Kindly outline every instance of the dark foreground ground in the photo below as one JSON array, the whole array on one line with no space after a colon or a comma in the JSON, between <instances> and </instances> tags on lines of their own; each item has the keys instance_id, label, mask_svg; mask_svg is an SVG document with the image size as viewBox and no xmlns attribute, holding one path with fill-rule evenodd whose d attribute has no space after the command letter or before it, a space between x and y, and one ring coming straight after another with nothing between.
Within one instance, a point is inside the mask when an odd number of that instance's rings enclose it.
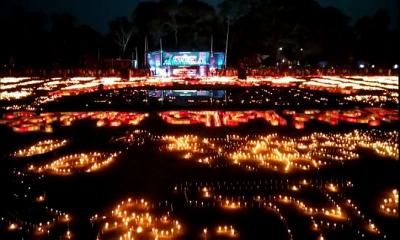
<instances>
[{"instance_id":1,"label":"dark foreground ground","mask_svg":"<svg viewBox=\"0 0 400 240\"><path fill-rule=\"evenodd\" d=\"M181 153L162 151L163 144L158 137L166 135L178 136L188 134L211 138L224 137L231 135L245 136L266 135L272 133L290 137L307 136L314 132L345 133L357 129L369 131L374 129L363 126L344 124L334 127L318 123L311 124L301 131L288 127L272 127L262 122L255 121L235 127L208 128L199 125L173 126L161 121L155 112L137 127L97 128L92 121L80 121L68 127L54 126L54 133L15 133L4 126L0 126L1 145L0 176L2 203L0 207L0 239L64 239L66 231L70 230L74 239L101 239L101 223L92 223L89 219L95 214L105 213L113 206L129 197L140 199L144 198L151 202L155 213L168 211L175 219L179 219L184 229L180 239L204 239L203 229L208 229L207 239L231 239L227 236L212 234L218 225L233 225L239 233L238 239L316 239L323 235L325 239L399 239L396 223L398 219L385 216L379 212L379 204L385 193L395 188L398 181L398 161L381 157L369 150L356 149L361 158L340 164L334 164L315 170L284 173L261 168L253 171L231 164L223 158L209 165L200 164L192 160L183 159ZM109 167L93 173L81 173L71 176L42 175L26 171L28 165L48 162L62 155L88 151L121 151L121 155ZM49 153L17 160L10 156L11 152L38 140L51 138L66 138L71 140L67 146ZM294 206L285 204L275 199L279 195L292 197L316 208L329 208L335 202L349 218L343 222L322 215L312 218ZM72 220L66 224L57 221L48 234L38 235L32 229L40 222L51 221L59 217L48 209L57 209L64 213L69 213ZM134 137L141 140L137 145L112 141L131 132L135 129L145 130L147 135ZM227 210L219 206L218 195L223 199L237 200L248 205L236 210ZM312 185L294 193L290 187L297 184L305 179ZM211 189L216 198L205 199L199 194L204 187ZM341 189L337 192L326 192L325 184L336 184ZM369 219L379 228L379 235L368 230ZM7 229L11 223L17 223L23 229L11 231ZM394 131L394 125L381 126L381 131ZM45 201L37 204L35 197L45 195ZM279 210L263 206L264 202L274 204ZM349 198L358 210L345 203ZM311 229L314 222L318 222L318 229ZM258 195L264 200L254 200Z\"/></svg>"}]
</instances>

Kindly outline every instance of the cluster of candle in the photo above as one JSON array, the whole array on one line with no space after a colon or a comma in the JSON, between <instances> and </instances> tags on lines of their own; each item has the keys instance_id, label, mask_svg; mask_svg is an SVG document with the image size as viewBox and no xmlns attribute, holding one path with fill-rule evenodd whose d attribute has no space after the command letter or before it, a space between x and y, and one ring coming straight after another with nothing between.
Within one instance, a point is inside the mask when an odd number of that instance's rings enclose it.
<instances>
[{"instance_id":1,"label":"cluster of candle","mask_svg":"<svg viewBox=\"0 0 400 240\"><path fill-rule=\"evenodd\" d=\"M43 237L46 233L46 235L50 236L50 232L51 232L56 228L67 225L71 222L71 218L69 214L63 213L57 210L53 211L53 209L51 209L52 219L44 222L34 223L35 224L25 222L21 222L21 225L20 225L16 223L10 223L8 226L8 231L22 231L27 230L28 233L32 233L31 237L35 239ZM68 230L64 237L59 239L71 239L72 235L71 231Z\"/></svg>"},{"instance_id":2,"label":"cluster of candle","mask_svg":"<svg viewBox=\"0 0 400 240\"><path fill-rule=\"evenodd\" d=\"M96 124L98 128L99 127L107 126L116 127L123 125L130 125L135 126L140 124L144 119L148 117L148 114L132 113L107 112L104 112L93 116L93 119L99 119Z\"/></svg>"},{"instance_id":3,"label":"cluster of candle","mask_svg":"<svg viewBox=\"0 0 400 240\"><path fill-rule=\"evenodd\" d=\"M298 209L303 211L305 215L314 215L312 216L320 215L338 220L347 220L346 216L342 211L340 206L338 205L329 209L323 208L319 208L307 206L303 201L298 200L291 196L287 196L279 195L277 197L275 196L272 198L276 201L286 204L290 203L295 205Z\"/></svg>"},{"instance_id":4,"label":"cluster of candle","mask_svg":"<svg viewBox=\"0 0 400 240\"><path fill-rule=\"evenodd\" d=\"M366 91L396 91L399 87L398 83L398 79L391 77L344 77L337 77L325 76L321 78L313 78L308 81L302 83L299 87L334 92L349 93L353 93L361 90Z\"/></svg>"},{"instance_id":5,"label":"cluster of candle","mask_svg":"<svg viewBox=\"0 0 400 240\"><path fill-rule=\"evenodd\" d=\"M345 161L359 159L358 148L364 148L372 150L378 155L387 158L394 159L398 159L398 146L396 140L398 136L398 131L381 131L377 130L365 131L355 130L347 133L320 133L316 132L309 135L298 137L287 137L276 134L271 134L263 136L228 136L225 138L204 138L195 135L173 136L161 136L160 139L167 144L160 150L182 153L183 159L192 159L199 163L212 164L216 159L224 158L229 160L236 165L241 165L249 169L256 169L253 167L248 167L255 164L257 168L265 168L287 173L291 170L296 170L305 171L315 169L335 163L342 163Z\"/></svg>"},{"instance_id":6,"label":"cluster of candle","mask_svg":"<svg viewBox=\"0 0 400 240\"><path fill-rule=\"evenodd\" d=\"M398 136L398 132L394 131L385 133L381 139L375 136L375 132L353 130L355 131L347 133L330 134L324 133L314 133L308 136L287 138L279 136L275 134L259 137L258 139L246 142L244 146L238 150L228 154L229 159L235 164L254 162L261 166L286 172L293 168L301 170L309 170L312 168L318 168L329 163L326 161L340 161L358 159L357 147L365 148L373 150L377 154L381 156L394 159L398 159L398 147L395 136Z\"/></svg>"},{"instance_id":7,"label":"cluster of candle","mask_svg":"<svg viewBox=\"0 0 400 240\"><path fill-rule=\"evenodd\" d=\"M364 103L372 105L372 106L375 105L387 103L391 103L398 104L399 102L399 98L398 94L394 93L385 93L387 94L378 95L372 94L348 96L344 97L344 100L352 102L360 103Z\"/></svg>"},{"instance_id":8,"label":"cluster of candle","mask_svg":"<svg viewBox=\"0 0 400 240\"><path fill-rule=\"evenodd\" d=\"M199 124L208 127L235 126L242 124L244 124L256 119L263 120L273 126L286 126L288 122L292 122L292 124L295 128L300 129L304 128L306 123L312 120L328 123L332 125L337 125L341 122L364 124L368 124L370 126L379 126L382 121L391 123L392 122L398 122L398 111L381 108L364 108L366 109L340 110L326 110L322 111L318 110L307 110L303 111L285 110L282 113L288 117L288 120L273 110L265 111L172 111L159 113L159 116L167 123L175 125L194 125Z\"/></svg>"},{"instance_id":9,"label":"cluster of candle","mask_svg":"<svg viewBox=\"0 0 400 240\"><path fill-rule=\"evenodd\" d=\"M239 234L237 230L231 225L218 225L215 229L215 234L218 236L222 236L232 238L238 238L239 236ZM203 229L203 234L206 235L207 235L207 229Z\"/></svg>"},{"instance_id":10,"label":"cluster of candle","mask_svg":"<svg viewBox=\"0 0 400 240\"><path fill-rule=\"evenodd\" d=\"M289 87L295 87L315 89L323 91L342 93L347 93L356 92L360 90L369 91L377 90L386 91L393 91L398 84L390 77L362 77L362 79L350 76L348 77L327 77L308 79L304 79L292 77L250 77L245 81L241 81L234 77L204 77L199 79L187 80L178 77L170 78L145 78L147 77L132 78L128 81L117 78L108 77L97 79L88 79L85 81L74 82L65 87L60 90L50 92L51 95L56 95L65 96L76 95L89 92L93 92L97 90L99 85L103 83L104 89L137 88L148 86L155 87L163 87L181 84L193 86L205 86L210 85L233 86L247 87L256 86ZM53 82L59 83L59 79Z\"/></svg>"},{"instance_id":11,"label":"cluster of candle","mask_svg":"<svg viewBox=\"0 0 400 240\"><path fill-rule=\"evenodd\" d=\"M65 239L72 239L73 235L70 230L67 230L65 234Z\"/></svg>"},{"instance_id":12,"label":"cluster of candle","mask_svg":"<svg viewBox=\"0 0 400 240\"><path fill-rule=\"evenodd\" d=\"M179 236L184 232L179 221L172 218L168 212L160 216L153 213L154 208L151 203L143 199L132 199L130 198L125 201L120 202L109 214L104 214L100 216L97 214L91 218L91 223L100 223L101 229L99 232L98 239L119 239L123 240L140 239L173 239Z\"/></svg>"},{"instance_id":13,"label":"cluster of candle","mask_svg":"<svg viewBox=\"0 0 400 240\"><path fill-rule=\"evenodd\" d=\"M10 231L14 231L20 228L19 227L17 224L13 223L10 223L12 224L9 224L8 229Z\"/></svg>"},{"instance_id":14,"label":"cluster of candle","mask_svg":"<svg viewBox=\"0 0 400 240\"><path fill-rule=\"evenodd\" d=\"M45 79L39 79L28 77L8 77L6 78L0 78L0 80L2 87L0 94L3 101L4 99L11 100L18 99L27 96L20 96L24 92L28 92L32 93L36 90L45 91L49 91L54 90L58 88L63 87L74 85L89 81L92 81L96 78L88 78L80 77L68 79L55 78ZM12 91L15 95L7 98L4 94L8 91Z\"/></svg>"},{"instance_id":15,"label":"cluster of candle","mask_svg":"<svg viewBox=\"0 0 400 240\"><path fill-rule=\"evenodd\" d=\"M398 84L397 79L390 77L384 77L351 76L343 77L324 76L317 78L277 77L250 77L245 81L241 81L234 77L206 77L189 80L181 78L175 78L139 77L126 80L116 77L105 77L101 78L89 77L76 77L68 79L57 78L43 79L37 79L29 77L17 78L0 78L2 86L0 93L0 100L5 100L7 101L25 98L34 94L37 90L44 91L44 95L39 96L40 100L36 101L38 103L46 103L65 96L73 96L98 91L100 85L103 85L104 89L109 90L128 88L138 89L146 87L171 87L179 85L198 87L201 86L213 86L217 85L222 86L253 87L266 87L302 89L310 89L343 94L349 94L362 91L367 92L375 91L386 92L393 92L398 89Z\"/></svg>"},{"instance_id":16,"label":"cluster of candle","mask_svg":"<svg viewBox=\"0 0 400 240\"><path fill-rule=\"evenodd\" d=\"M368 221L366 221L367 219L366 215L360 209L351 199L348 199L344 202L348 210L352 210L353 212L354 219L362 222L362 231L358 230L358 234L362 236L360 237L365 237L365 233L363 231L365 231L369 234L373 234L375 238L377 234L378 235L383 235L383 239L387 239L387 235L383 234L382 233L376 225L371 219L368 219Z\"/></svg>"},{"instance_id":17,"label":"cluster of candle","mask_svg":"<svg viewBox=\"0 0 400 240\"><path fill-rule=\"evenodd\" d=\"M52 94L67 95L80 94L85 92L96 91L98 85L103 84L106 89L114 89L130 87L136 87L151 86L155 87L170 86L174 84L197 85L212 85L249 86L265 86L288 87L297 87L295 86L314 88L327 91L334 89L369 90L395 90L398 84L393 77L377 77L355 76L342 77L324 76L320 78L306 79L291 77L250 77L245 81L241 81L234 77L205 77L188 81L178 77L170 78L144 77L130 78L128 82L117 77L106 77L97 79L93 77L77 77L69 79L52 78L47 80L31 80L31 78L6 78L0 79L5 84L9 85L13 88L17 88L23 86L43 86L43 90L51 90L56 89L60 86L65 86L59 91L52 92ZM29 84L26 82L32 82L37 81Z\"/></svg>"},{"instance_id":18,"label":"cluster of candle","mask_svg":"<svg viewBox=\"0 0 400 240\"><path fill-rule=\"evenodd\" d=\"M70 175L81 172L85 172L88 173L100 170L112 163L119 154L117 153L108 153L92 152L90 153L84 153L68 155L60 158L53 161L49 164L42 165L40 166L30 165L28 169L30 171L38 173L45 173L59 175Z\"/></svg>"},{"instance_id":19,"label":"cluster of candle","mask_svg":"<svg viewBox=\"0 0 400 240\"><path fill-rule=\"evenodd\" d=\"M287 212L296 209L295 213L309 220L312 232L317 232L320 237L326 232L338 231L350 226L355 229L359 229L362 234L372 233L375 235L381 233L377 226L370 220L366 220L364 215L354 214L349 210L342 200L342 194L338 190L354 186L350 181L321 182L317 180L304 180L289 180L285 181L273 180L269 181L265 180L221 182L205 182L201 181L197 182L188 182L174 187L175 193L185 194L186 202L190 207L203 208L217 207L235 214L232 211L264 208L271 211L277 215L287 229L289 239L295 239L289 223L287 219ZM214 233L209 228L205 228L202 234L204 238L214 238ZM313 206L309 202L308 194L321 197L319 201ZM274 195L266 195L266 189L271 189L282 193ZM364 226L374 226L374 232ZM222 225L221 230L228 234ZM288 190L293 191L288 193Z\"/></svg>"},{"instance_id":20,"label":"cluster of candle","mask_svg":"<svg viewBox=\"0 0 400 240\"><path fill-rule=\"evenodd\" d=\"M247 203L246 202L242 203L242 202L238 200L239 201L224 200L226 201L220 201L221 206L223 209L230 210L237 210L242 208L242 207L247 205Z\"/></svg>"},{"instance_id":21,"label":"cluster of candle","mask_svg":"<svg viewBox=\"0 0 400 240\"><path fill-rule=\"evenodd\" d=\"M40 175L33 176L15 169L12 172L14 177L15 185L13 183L13 196L15 196L13 203L13 209L18 209L17 211L13 211L13 214L2 213L0 217L0 225L8 224L7 230L12 232L8 234L8 239L17 239L21 236L28 239L68 239L63 232L66 228L70 232L70 236L72 239L73 235L69 230L69 226L72 219L68 213L52 208L46 203L47 199L46 193L36 188L40 183L44 176ZM0 233L2 239L5 237L4 232ZM26 213L34 213L30 214L26 215Z\"/></svg>"},{"instance_id":22,"label":"cluster of candle","mask_svg":"<svg viewBox=\"0 0 400 240\"><path fill-rule=\"evenodd\" d=\"M305 149L307 146L302 144L294 139L286 141L278 138L278 134L273 134L263 138L260 140L252 140L248 142L240 149L231 153L229 153L228 158L233 161L234 164L248 163L255 162L260 166L264 166L268 168L272 168L276 170L282 170L286 172L290 170L293 167L299 168L304 170L308 170L312 167L319 167L318 162L314 161L310 153L303 154L295 148Z\"/></svg>"},{"instance_id":23,"label":"cluster of candle","mask_svg":"<svg viewBox=\"0 0 400 240\"><path fill-rule=\"evenodd\" d=\"M15 84L20 83L26 80L28 80L31 78L27 77L2 77L4 78L0 78L0 84L6 85L9 84Z\"/></svg>"},{"instance_id":24,"label":"cluster of candle","mask_svg":"<svg viewBox=\"0 0 400 240\"><path fill-rule=\"evenodd\" d=\"M380 126L381 122L386 122L390 123L397 122L399 119L397 110L391 110L383 108L366 108L364 109L338 110L327 110L323 111L317 110L306 110L302 112L297 112L293 110L285 110L282 112L286 115L292 116L292 123L296 129L301 129L305 128L305 123L309 123L311 120L323 122L332 125L337 125L341 122L344 122L354 124L367 124L372 127Z\"/></svg>"},{"instance_id":25,"label":"cluster of candle","mask_svg":"<svg viewBox=\"0 0 400 240\"><path fill-rule=\"evenodd\" d=\"M34 235L39 236L43 236L44 234L48 234L49 236L50 231L51 231L58 226L63 225L67 225L67 227L72 220L72 219L70 215L66 213L62 213L64 214L60 214L56 217L55 217L50 221L48 221L44 223L41 222L35 225L34 231ZM64 234L62 239L71 239L72 237L72 232L69 230Z\"/></svg>"},{"instance_id":26,"label":"cluster of candle","mask_svg":"<svg viewBox=\"0 0 400 240\"><path fill-rule=\"evenodd\" d=\"M380 208L380 212L387 216L396 217L398 217L398 210L399 198L399 194L397 189L393 189L392 191L388 192L386 197L381 201Z\"/></svg>"},{"instance_id":27,"label":"cluster of candle","mask_svg":"<svg viewBox=\"0 0 400 240\"><path fill-rule=\"evenodd\" d=\"M299 112L291 110L284 110L282 114L287 116L285 118L273 110L265 111L181 111L162 112L158 115L169 124L180 125L185 125L200 124L208 127L237 126L258 119L263 120L273 126L286 126L287 122L291 122L294 127L298 129L304 128L306 123L310 122L311 120L325 122L333 125L337 125L341 122L364 124L375 127L380 125L383 122L393 123L399 121L398 111L381 108L366 108L341 111L337 110L327 110L323 111L317 110L307 110ZM147 113L123 112L64 112L42 113L39 116L32 112L15 112L5 114L2 120L0 118L0 124L5 124L17 132L24 132L45 130L51 127L51 124L59 122L63 126L71 126L74 121L88 119L96 121L97 127L115 127L129 125L137 126L150 115Z\"/></svg>"},{"instance_id":28,"label":"cluster of candle","mask_svg":"<svg viewBox=\"0 0 400 240\"><path fill-rule=\"evenodd\" d=\"M223 154L222 148L217 148L215 143L210 142L207 138L202 138L194 135L174 136L167 135L161 137L161 141L166 142L166 146L161 149L164 150L174 152L179 152L183 153L183 159L196 159L197 162L202 163L208 164L217 156L222 156Z\"/></svg>"},{"instance_id":29,"label":"cluster of candle","mask_svg":"<svg viewBox=\"0 0 400 240\"><path fill-rule=\"evenodd\" d=\"M287 123L287 121L274 111L270 110L271 111L175 111L163 112L158 115L165 121L170 124L177 125L184 125L201 124L207 127L236 126L242 124L247 123L251 120L262 119L269 123L273 126L285 126Z\"/></svg>"},{"instance_id":30,"label":"cluster of candle","mask_svg":"<svg viewBox=\"0 0 400 240\"><path fill-rule=\"evenodd\" d=\"M1 87L0 92L0 100L3 101L9 101L21 99L31 96L33 94L34 88L31 86L37 86L41 84L43 84L44 80L37 80L39 79L34 80L28 77L20 77L18 78L8 77L6 78L0 78L0 83Z\"/></svg>"},{"instance_id":31,"label":"cluster of candle","mask_svg":"<svg viewBox=\"0 0 400 240\"><path fill-rule=\"evenodd\" d=\"M50 231L50 230L54 225L54 223L49 221L44 224L43 223L39 223L35 230L34 234L37 235L43 235L49 231Z\"/></svg>"},{"instance_id":32,"label":"cluster of candle","mask_svg":"<svg viewBox=\"0 0 400 240\"><path fill-rule=\"evenodd\" d=\"M2 91L0 95L0 100L4 101L5 100L9 101L11 100L15 100L25 98L31 95L32 95L32 91L20 90L22 91Z\"/></svg>"},{"instance_id":33,"label":"cluster of candle","mask_svg":"<svg viewBox=\"0 0 400 240\"><path fill-rule=\"evenodd\" d=\"M63 126L71 126L73 122L87 119L96 121L96 125L99 127L106 126L114 127L130 125L133 126L139 125L141 121L147 117L148 113L124 112L111 112L60 112L42 113L38 115L33 112L20 112L8 113L4 115L3 119L0 120L0 124L5 124L10 127L12 127L15 132L34 132L43 130L46 131L51 131L49 129L53 123L59 123Z\"/></svg>"},{"instance_id":34,"label":"cluster of candle","mask_svg":"<svg viewBox=\"0 0 400 240\"><path fill-rule=\"evenodd\" d=\"M375 87L379 87L390 90L397 90L399 84L398 80L398 76L346 76L346 78L355 80L364 85L369 86Z\"/></svg>"},{"instance_id":35,"label":"cluster of candle","mask_svg":"<svg viewBox=\"0 0 400 240\"><path fill-rule=\"evenodd\" d=\"M40 203L46 201L46 199L45 195L40 195L36 197L36 202Z\"/></svg>"},{"instance_id":36,"label":"cluster of candle","mask_svg":"<svg viewBox=\"0 0 400 240\"><path fill-rule=\"evenodd\" d=\"M203 187L201 191L203 197L206 198L210 198L212 194L209 188L205 187Z\"/></svg>"},{"instance_id":37,"label":"cluster of candle","mask_svg":"<svg viewBox=\"0 0 400 240\"><path fill-rule=\"evenodd\" d=\"M397 140L399 136L397 131L390 131L392 132L387 132L382 139L382 136L375 136L371 135L367 136L363 135L359 136L362 138L358 138L359 142L359 147L361 147L374 150L376 154L380 155L380 156L392 159L398 160L399 158L399 148L398 144L392 144Z\"/></svg>"},{"instance_id":38,"label":"cluster of candle","mask_svg":"<svg viewBox=\"0 0 400 240\"><path fill-rule=\"evenodd\" d=\"M299 219L305 219L307 224L310 224L310 233L314 236L323 236L330 237L349 228L356 230L345 234L350 238L364 237L368 236L374 239L386 239L387 237L377 225L361 211L359 207L349 199L344 196L348 189L353 187L353 183L349 180L341 179L327 181L318 179L288 179L284 180L274 179L267 180L263 179L256 180L208 181L188 181L182 182L174 187L174 193L184 195L188 207L204 209L215 208L220 208L225 211L230 215L245 212L251 209L265 209L272 212L277 215L286 228L288 235L288 239L296 239L297 233L292 231L292 225ZM208 228L203 233L204 238L214 239L213 231ZM295 215L295 219L290 219ZM319 199L315 202L313 199Z\"/></svg>"},{"instance_id":39,"label":"cluster of candle","mask_svg":"<svg viewBox=\"0 0 400 240\"><path fill-rule=\"evenodd\" d=\"M339 191L338 186L336 184L330 183L329 184L325 184L327 185L325 186L327 190L334 193Z\"/></svg>"},{"instance_id":40,"label":"cluster of candle","mask_svg":"<svg viewBox=\"0 0 400 240\"><path fill-rule=\"evenodd\" d=\"M372 233L375 234L379 234L380 232L380 231L374 223L370 222L367 224L367 230Z\"/></svg>"},{"instance_id":41,"label":"cluster of candle","mask_svg":"<svg viewBox=\"0 0 400 240\"><path fill-rule=\"evenodd\" d=\"M23 157L30 157L36 155L44 154L55 150L60 148L64 146L68 143L68 141L64 139L56 140L51 139L49 140L40 141L27 147L21 149L16 151L12 154L13 156L18 158Z\"/></svg>"},{"instance_id":42,"label":"cluster of candle","mask_svg":"<svg viewBox=\"0 0 400 240\"><path fill-rule=\"evenodd\" d=\"M142 120L148 116L148 114L137 113L133 112L115 112L109 111L105 112L78 112L60 113L59 119L62 126L70 126L74 121L87 119L96 120L96 126L99 127L109 126L112 127L118 127L122 125L131 125L135 126L139 124Z\"/></svg>"},{"instance_id":43,"label":"cluster of candle","mask_svg":"<svg viewBox=\"0 0 400 240\"><path fill-rule=\"evenodd\" d=\"M120 136L112 138L112 142L115 142L127 144L131 146L140 146L144 145L147 141L154 141L156 140L154 134L153 136L150 132L143 130L133 130L135 131L130 131L125 134L122 136Z\"/></svg>"}]
</instances>

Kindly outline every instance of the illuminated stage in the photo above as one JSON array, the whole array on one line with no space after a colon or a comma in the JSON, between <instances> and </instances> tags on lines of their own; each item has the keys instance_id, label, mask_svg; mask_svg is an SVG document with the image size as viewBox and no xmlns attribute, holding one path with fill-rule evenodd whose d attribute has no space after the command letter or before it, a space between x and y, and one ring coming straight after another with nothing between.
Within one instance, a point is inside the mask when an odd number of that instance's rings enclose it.
<instances>
[{"instance_id":1,"label":"illuminated stage","mask_svg":"<svg viewBox=\"0 0 400 240\"><path fill-rule=\"evenodd\" d=\"M151 52L147 54L147 60L151 71L153 76L164 77L202 77L215 75L216 71L222 69L225 57L224 53L220 52L171 52L157 51L155 52Z\"/></svg>"}]
</instances>

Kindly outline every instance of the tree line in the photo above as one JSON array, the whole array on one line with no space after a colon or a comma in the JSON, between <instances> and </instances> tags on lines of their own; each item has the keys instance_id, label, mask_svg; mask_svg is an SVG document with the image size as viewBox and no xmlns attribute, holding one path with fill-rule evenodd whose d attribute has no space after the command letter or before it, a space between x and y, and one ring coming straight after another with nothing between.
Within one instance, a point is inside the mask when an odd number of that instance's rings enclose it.
<instances>
[{"instance_id":1,"label":"tree line","mask_svg":"<svg viewBox=\"0 0 400 240\"><path fill-rule=\"evenodd\" d=\"M139 66L143 66L145 44L149 50L159 50L161 38L164 50L173 51L210 51L212 41L214 51L224 51L229 26L228 66L237 66L242 63L252 67L275 66L283 63L302 66L315 66L322 63L328 66L354 66L361 61L371 65L386 67L392 66L397 60L398 30L389 28L391 20L387 11L379 10L372 16L366 16L353 23L350 18L334 7L323 7L313 0L224 0L216 8L199 0L160 0L139 2L130 16L119 17L111 21L108 33L101 33L89 26L77 24L73 16L68 13L47 14L43 12L29 11L15 4L0 6L4 10L0 15L0 25L2 32L0 39L0 61L2 68L19 67L31 68L58 67L63 68L86 67L98 67L104 59L139 57Z\"/></svg>"}]
</instances>

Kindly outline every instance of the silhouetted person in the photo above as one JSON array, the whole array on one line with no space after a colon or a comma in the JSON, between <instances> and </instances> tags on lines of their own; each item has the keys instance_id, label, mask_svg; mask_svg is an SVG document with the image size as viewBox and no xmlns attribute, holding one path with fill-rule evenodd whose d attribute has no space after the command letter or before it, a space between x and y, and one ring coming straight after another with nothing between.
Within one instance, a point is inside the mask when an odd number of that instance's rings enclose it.
<instances>
[{"instance_id":1,"label":"silhouetted person","mask_svg":"<svg viewBox=\"0 0 400 240\"><path fill-rule=\"evenodd\" d=\"M104 91L104 85L103 84L99 84L98 87L98 91L100 92Z\"/></svg>"},{"instance_id":2,"label":"silhouetted person","mask_svg":"<svg viewBox=\"0 0 400 240\"><path fill-rule=\"evenodd\" d=\"M247 78L246 68L243 63L241 63L239 64L238 73L238 78L241 80L246 80Z\"/></svg>"}]
</instances>

